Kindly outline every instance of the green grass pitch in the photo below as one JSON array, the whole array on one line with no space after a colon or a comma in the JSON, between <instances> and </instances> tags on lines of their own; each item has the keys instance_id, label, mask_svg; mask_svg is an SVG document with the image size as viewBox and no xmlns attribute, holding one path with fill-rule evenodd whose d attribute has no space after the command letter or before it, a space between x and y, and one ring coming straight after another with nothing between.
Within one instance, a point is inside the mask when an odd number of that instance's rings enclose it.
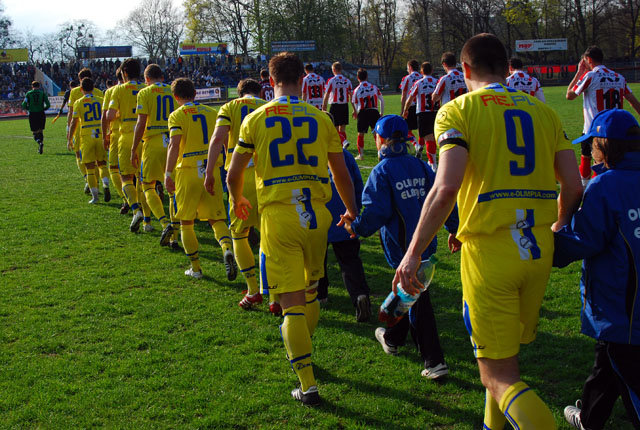
<instances>
[{"instance_id":1,"label":"green grass pitch","mask_svg":"<svg viewBox=\"0 0 640 430\"><path fill-rule=\"evenodd\" d=\"M73 155L66 150L64 120L47 124L44 155L38 155L25 119L0 122L0 206L5 214L0 237L0 428L221 428L476 429L482 426L484 393L461 314L459 256L448 253L444 233L440 233L439 264L431 291L442 343L452 373L444 383L433 383L420 378L422 363L410 340L397 358L385 355L373 335L377 322L356 323L353 308L345 291L333 253L329 251L330 297L314 337L314 367L324 404L318 409L307 409L293 401L288 393L298 382L287 361L278 328L280 320L270 315L265 306L247 313L237 306L245 285L240 275L235 282L226 282L221 253L210 228L202 223L196 226L205 278L197 282L182 275L189 264L184 254L159 248L159 223L153 233L132 234L128 230L130 217L118 215L119 198L90 207ZM552 410L560 428L567 428L561 410L578 398L593 360L593 340L579 334L579 263L575 263L565 270L553 270L542 309L537 341L521 350L522 379L535 389ZM393 273L384 259L377 236L363 240L362 254L375 312L389 290ZM565 87L545 88L548 103L559 113L570 138L578 137L582 128L581 101L564 101ZM366 159L360 163L365 180L377 158L371 135L366 136ZM619 401L609 424L610 428L631 429ZM399 95L387 96L387 113L399 113ZM355 155L355 126L353 119L347 131Z\"/></svg>"}]
</instances>

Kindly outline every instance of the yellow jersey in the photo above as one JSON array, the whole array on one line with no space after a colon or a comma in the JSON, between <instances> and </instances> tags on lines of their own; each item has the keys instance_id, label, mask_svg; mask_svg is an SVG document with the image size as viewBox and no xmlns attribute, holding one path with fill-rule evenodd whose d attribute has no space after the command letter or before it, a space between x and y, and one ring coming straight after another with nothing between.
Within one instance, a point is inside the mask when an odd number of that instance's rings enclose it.
<instances>
[{"instance_id":1,"label":"yellow jersey","mask_svg":"<svg viewBox=\"0 0 640 430\"><path fill-rule=\"evenodd\" d=\"M267 102L265 100L249 95L231 100L220 108L216 122L216 126L230 126L227 145L227 154L225 164L225 170L229 168L232 153L239 139L240 127L245 117Z\"/></svg>"},{"instance_id":2,"label":"yellow jersey","mask_svg":"<svg viewBox=\"0 0 640 430\"><path fill-rule=\"evenodd\" d=\"M139 92L137 96L137 103L136 114L143 114L147 115L146 127L143 138L145 141L152 136L160 134L168 131L168 119L177 104L172 94L170 85L163 83L155 83L146 87Z\"/></svg>"},{"instance_id":3,"label":"yellow jersey","mask_svg":"<svg viewBox=\"0 0 640 430\"><path fill-rule=\"evenodd\" d=\"M441 154L459 144L468 150L468 161L462 184L457 199L460 222L457 236L464 242L465 238L472 235L490 235L497 230L550 225L557 220L557 189L554 166L556 152L571 148L557 115L553 110L536 98L501 84L496 83L458 97L441 107L436 118L434 133L439 144Z\"/></svg>"},{"instance_id":4,"label":"yellow jersey","mask_svg":"<svg viewBox=\"0 0 640 430\"><path fill-rule=\"evenodd\" d=\"M117 85L114 85L106 90L104 93L103 103L102 108L103 112L109 109L110 100ZM113 134L114 130L117 134L119 132L120 122L119 114L110 124L110 130Z\"/></svg>"},{"instance_id":5,"label":"yellow jersey","mask_svg":"<svg viewBox=\"0 0 640 430\"><path fill-rule=\"evenodd\" d=\"M121 121L119 130L121 134L133 133L137 119L137 115L136 111L137 105L137 96L140 90L142 90L145 86L144 82L130 81L116 86L115 85L109 104L109 109L114 109L119 112L120 120Z\"/></svg>"},{"instance_id":6,"label":"yellow jersey","mask_svg":"<svg viewBox=\"0 0 640 430\"><path fill-rule=\"evenodd\" d=\"M170 136L181 136L179 155L177 162L176 167L180 168L191 167L206 167L209 144L214 128L217 115L217 111L213 108L208 106L193 102L189 102L175 110L169 117L168 121ZM222 167L222 158L219 156L214 167Z\"/></svg>"},{"instance_id":7,"label":"yellow jersey","mask_svg":"<svg viewBox=\"0 0 640 430\"><path fill-rule=\"evenodd\" d=\"M80 99L84 96L84 94L81 87L77 85L77 87L71 89L68 102L68 105L73 107L76 101ZM104 94L100 89L96 88L92 89L92 94L101 98L104 98Z\"/></svg>"},{"instance_id":8,"label":"yellow jersey","mask_svg":"<svg viewBox=\"0 0 640 430\"><path fill-rule=\"evenodd\" d=\"M246 117L242 124L238 144L234 151L253 154L259 210L272 203L296 204L301 194L309 200L324 203L330 200L332 193L328 175L328 153L343 153L338 134L329 116L320 110L296 97L285 96L277 98L262 106Z\"/></svg>"},{"instance_id":9,"label":"yellow jersey","mask_svg":"<svg viewBox=\"0 0 640 430\"><path fill-rule=\"evenodd\" d=\"M79 135L83 136L92 135L94 138L100 136L102 107L102 98L92 94L88 94L74 102L73 108L73 118L77 118L79 121L75 129L79 129Z\"/></svg>"}]
</instances>

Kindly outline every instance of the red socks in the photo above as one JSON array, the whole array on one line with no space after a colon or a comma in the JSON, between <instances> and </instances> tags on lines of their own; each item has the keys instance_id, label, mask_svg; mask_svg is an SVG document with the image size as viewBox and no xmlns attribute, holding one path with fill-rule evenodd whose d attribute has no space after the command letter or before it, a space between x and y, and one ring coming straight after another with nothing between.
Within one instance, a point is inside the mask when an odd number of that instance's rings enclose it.
<instances>
[{"instance_id":1,"label":"red socks","mask_svg":"<svg viewBox=\"0 0 640 430\"><path fill-rule=\"evenodd\" d=\"M430 163L434 163L435 159L436 149L436 142L434 141L426 141L426 150L428 158Z\"/></svg>"},{"instance_id":2,"label":"red socks","mask_svg":"<svg viewBox=\"0 0 640 430\"><path fill-rule=\"evenodd\" d=\"M358 153L361 154L362 154L364 146L364 136L359 134L357 138L357 145Z\"/></svg>"},{"instance_id":3,"label":"red socks","mask_svg":"<svg viewBox=\"0 0 640 430\"><path fill-rule=\"evenodd\" d=\"M581 162L579 168L580 173L582 178L587 179L591 177L591 158L583 156L581 156Z\"/></svg>"}]
</instances>

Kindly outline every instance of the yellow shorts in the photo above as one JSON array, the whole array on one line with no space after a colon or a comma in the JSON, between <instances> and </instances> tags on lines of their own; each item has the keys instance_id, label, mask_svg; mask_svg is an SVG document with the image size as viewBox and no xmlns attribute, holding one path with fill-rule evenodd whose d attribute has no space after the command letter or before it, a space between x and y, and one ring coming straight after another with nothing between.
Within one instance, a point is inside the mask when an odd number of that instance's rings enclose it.
<instances>
[{"instance_id":1,"label":"yellow shorts","mask_svg":"<svg viewBox=\"0 0 640 430\"><path fill-rule=\"evenodd\" d=\"M118 160L119 170L121 175L139 175L139 170L134 167L131 162L131 150L133 143L133 133L125 133L120 135L118 146ZM140 157L141 153L141 149L142 145L138 145L138 156Z\"/></svg>"},{"instance_id":2,"label":"yellow shorts","mask_svg":"<svg viewBox=\"0 0 640 430\"><path fill-rule=\"evenodd\" d=\"M106 153L104 149L100 132L89 135L84 135L80 137L81 144L80 145L81 160L84 164L96 162L96 161L101 162L106 160Z\"/></svg>"},{"instance_id":3,"label":"yellow shorts","mask_svg":"<svg viewBox=\"0 0 640 430\"><path fill-rule=\"evenodd\" d=\"M112 132L110 135L110 143L108 155L109 166L118 166L119 162L118 157L119 142L120 134L117 132Z\"/></svg>"},{"instance_id":4,"label":"yellow shorts","mask_svg":"<svg viewBox=\"0 0 640 430\"><path fill-rule=\"evenodd\" d=\"M249 167L245 170L243 192L244 197L248 199L253 209L250 210L248 219L244 220L237 218L231 206L229 210L230 226L231 231L237 234L241 233L251 227L259 227L260 223L260 216L258 212L258 208L255 179L255 167Z\"/></svg>"},{"instance_id":5,"label":"yellow shorts","mask_svg":"<svg viewBox=\"0 0 640 430\"><path fill-rule=\"evenodd\" d=\"M81 149L80 146L81 146L80 125L79 121L78 123L75 132L72 138L74 152L78 153Z\"/></svg>"},{"instance_id":6,"label":"yellow shorts","mask_svg":"<svg viewBox=\"0 0 640 430\"><path fill-rule=\"evenodd\" d=\"M224 202L223 191L220 176L219 169L214 169L215 181L214 196L210 195L205 189L204 184L204 171L197 168L178 168L175 172L175 180L176 190L175 194L176 214L176 219L188 221L199 219L204 220L208 219L213 220L226 220L226 212Z\"/></svg>"},{"instance_id":7,"label":"yellow shorts","mask_svg":"<svg viewBox=\"0 0 640 430\"><path fill-rule=\"evenodd\" d=\"M163 181L166 164L167 150L169 139L168 133L162 133L150 137L143 143L141 163L141 178L142 182L148 182Z\"/></svg>"},{"instance_id":8,"label":"yellow shorts","mask_svg":"<svg viewBox=\"0 0 640 430\"><path fill-rule=\"evenodd\" d=\"M490 236L476 236L463 242L461 260L461 274L463 290L463 318L473 346L475 356L496 359L508 358L518 354L520 343L530 343L535 339L539 316L539 311L548 281L552 264L553 250L553 235L548 225L526 229L501 230Z\"/></svg>"},{"instance_id":9,"label":"yellow shorts","mask_svg":"<svg viewBox=\"0 0 640 430\"><path fill-rule=\"evenodd\" d=\"M323 277L324 273L324 259L326 248L328 230L332 219L331 215L324 204L301 201L296 205L273 203L268 205L262 209L260 228L261 235L260 254L261 292L268 290L268 294L278 294L304 290L308 284Z\"/></svg>"}]
</instances>

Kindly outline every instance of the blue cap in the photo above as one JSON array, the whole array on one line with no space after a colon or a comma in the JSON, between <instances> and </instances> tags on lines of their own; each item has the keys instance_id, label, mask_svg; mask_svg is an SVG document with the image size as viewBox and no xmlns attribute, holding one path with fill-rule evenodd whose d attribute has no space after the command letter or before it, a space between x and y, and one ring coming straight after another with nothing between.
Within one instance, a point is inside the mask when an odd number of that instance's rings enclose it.
<instances>
[{"instance_id":1,"label":"blue cap","mask_svg":"<svg viewBox=\"0 0 640 430\"><path fill-rule=\"evenodd\" d=\"M579 138L572 141L573 145L594 137L598 137L625 140L633 140L638 139L637 135L631 136L627 136L627 131L632 127L639 127L638 123L632 114L625 110L616 108L614 109L604 110L600 112L593 118L589 131Z\"/></svg>"},{"instance_id":2,"label":"blue cap","mask_svg":"<svg viewBox=\"0 0 640 430\"><path fill-rule=\"evenodd\" d=\"M373 132L386 139L394 137L395 132L399 132L401 138L404 140L408 140L408 126L406 120L402 117L398 115L385 115L376 122Z\"/></svg>"}]
</instances>

